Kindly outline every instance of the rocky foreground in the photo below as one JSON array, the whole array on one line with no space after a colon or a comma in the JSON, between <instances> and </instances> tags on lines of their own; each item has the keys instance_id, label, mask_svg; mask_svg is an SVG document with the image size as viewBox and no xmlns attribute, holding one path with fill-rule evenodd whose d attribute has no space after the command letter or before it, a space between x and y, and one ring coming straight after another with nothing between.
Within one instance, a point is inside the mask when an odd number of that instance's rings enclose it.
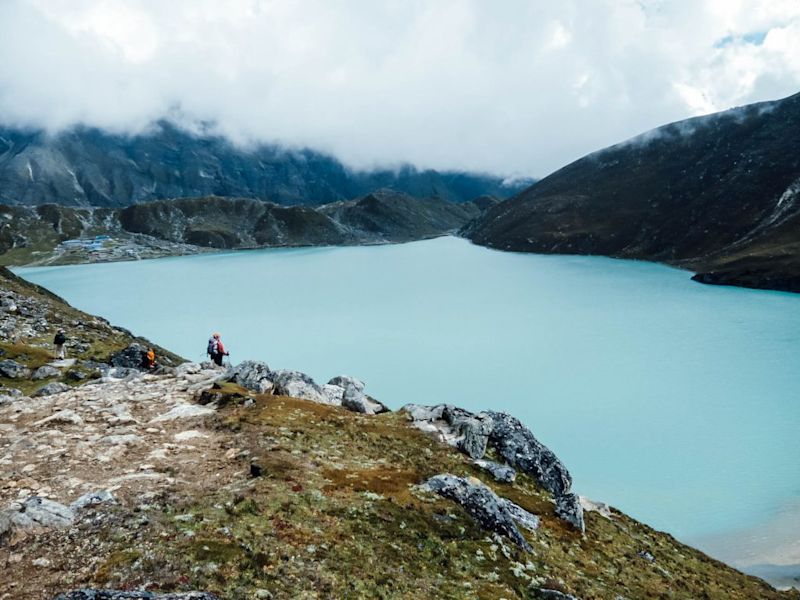
<instances>
[{"instance_id":1,"label":"rocky foreground","mask_svg":"<svg viewBox=\"0 0 800 600\"><path fill-rule=\"evenodd\" d=\"M250 361L219 370L208 364L183 363L144 373L135 368L140 342L98 320L107 337L86 338L82 354L95 354L95 373L79 382L66 374L88 361L79 358L70 366L49 360L51 383L62 383L57 389L41 391L48 383L32 379L47 348L33 304L56 307L60 302L40 289L6 278L5 330L15 336L17 371L0 373L5 392L0 401L0 598L62 600L149 598L196 600L268 598L500 598L600 599L681 598L799 598L800 592L779 592L762 581L742 574L610 508L575 495L568 468L513 416L498 412L470 413L451 405L421 406L411 404L394 413L366 393L365 385L353 377L339 376L322 385L301 373ZM62 304L70 319L78 312Z\"/></svg>"}]
</instances>

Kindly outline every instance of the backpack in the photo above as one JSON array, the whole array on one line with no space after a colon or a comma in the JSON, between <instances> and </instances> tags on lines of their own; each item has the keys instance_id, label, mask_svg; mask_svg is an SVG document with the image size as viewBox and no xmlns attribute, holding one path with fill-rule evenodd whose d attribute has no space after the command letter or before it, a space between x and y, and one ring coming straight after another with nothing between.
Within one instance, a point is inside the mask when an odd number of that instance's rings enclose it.
<instances>
[{"instance_id":1,"label":"backpack","mask_svg":"<svg viewBox=\"0 0 800 600\"><path fill-rule=\"evenodd\" d=\"M211 338L208 342L207 350L207 354L212 356L216 354L217 354L218 350L217 340L215 338Z\"/></svg>"},{"instance_id":2,"label":"backpack","mask_svg":"<svg viewBox=\"0 0 800 600\"><path fill-rule=\"evenodd\" d=\"M62 333L58 332L55 336L54 340L54 344L59 345L63 345L66 341L66 336Z\"/></svg>"}]
</instances>

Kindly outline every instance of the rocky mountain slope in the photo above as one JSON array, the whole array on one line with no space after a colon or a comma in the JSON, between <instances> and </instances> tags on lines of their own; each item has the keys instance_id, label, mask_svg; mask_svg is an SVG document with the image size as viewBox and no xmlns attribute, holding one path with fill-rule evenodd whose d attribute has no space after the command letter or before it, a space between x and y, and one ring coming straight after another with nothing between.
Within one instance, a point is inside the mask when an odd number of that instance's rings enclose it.
<instances>
[{"instance_id":1,"label":"rocky mountain slope","mask_svg":"<svg viewBox=\"0 0 800 600\"><path fill-rule=\"evenodd\" d=\"M628 141L584 157L545 178L513 198L495 207L466 229L466 235L476 243L507 250L551 253L594 254L659 261L698 271L698 281L793 291L800 290L800 94L779 101L762 103L667 125Z\"/></svg>"},{"instance_id":2,"label":"rocky mountain slope","mask_svg":"<svg viewBox=\"0 0 800 600\"><path fill-rule=\"evenodd\" d=\"M287 150L270 144L245 149L235 146L222 137L203 133L194 134L162 120L145 133L133 136L111 134L95 128L79 127L56 134L0 126L0 203L34 205L50 203L73 206L119 207L152 200L183 197L226 196L255 198L283 204L316 204L355 198L380 187L390 187L420 198L435 196L448 201L465 201L484 194L506 197L522 188L519 184L505 185L499 177L462 172L421 171L408 166L396 170L351 171L331 156L311 150Z\"/></svg>"},{"instance_id":3,"label":"rocky mountain slope","mask_svg":"<svg viewBox=\"0 0 800 600\"><path fill-rule=\"evenodd\" d=\"M286 246L373 244L419 240L454 232L482 212L475 202L452 203L437 198L419 199L391 190L378 190L358 199L316 207L293 206L288 207L252 199L211 197L158 201L117 209L93 208L88 209L46 205L36 207L0 206L0 265L57 264L131 259L200 252L209 249L229 249ZM85 245L61 244L67 240L86 239ZM96 236L110 236L94 245L88 242ZM479 203L485 207L487 199L481 198Z\"/></svg>"},{"instance_id":4,"label":"rocky mountain slope","mask_svg":"<svg viewBox=\"0 0 800 600\"><path fill-rule=\"evenodd\" d=\"M394 413L366 394L363 382L342 375L321 386L304 374L249 361L227 369L188 363L143 374L134 368L137 347L115 351L130 335L72 309L57 298L4 272L0 272L4 332L15 340L15 360L26 372L15 377L0 371L6 391L0 399L0 596L4 600L172 599L393 598L698 599L797 599L799 592L779 592L758 579L744 575L608 507L574 495L568 468L515 418L499 412L471 413L446 404L433 407L409 405ZM69 351L76 357L91 356L96 373L87 384L72 381L64 387L41 391L31 375L41 362L60 373L85 363L53 364L47 353L48 328L60 317L79 340ZM158 349L164 365L179 360Z\"/></svg>"}]
</instances>

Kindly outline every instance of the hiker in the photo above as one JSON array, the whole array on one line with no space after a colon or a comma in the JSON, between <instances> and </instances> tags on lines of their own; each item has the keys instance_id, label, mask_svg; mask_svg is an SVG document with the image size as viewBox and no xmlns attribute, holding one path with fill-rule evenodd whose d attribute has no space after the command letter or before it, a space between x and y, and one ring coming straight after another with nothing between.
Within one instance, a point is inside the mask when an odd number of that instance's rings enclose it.
<instances>
[{"instance_id":1,"label":"hiker","mask_svg":"<svg viewBox=\"0 0 800 600\"><path fill-rule=\"evenodd\" d=\"M142 361L141 368L148 370L152 370L156 368L155 354L154 350L151 346L147 351L143 353L142 357Z\"/></svg>"},{"instance_id":2,"label":"hiker","mask_svg":"<svg viewBox=\"0 0 800 600\"><path fill-rule=\"evenodd\" d=\"M225 348L220 338L220 333L214 333L208 342L207 353L211 358L212 361L218 366L223 366L223 356L229 356L229 353L225 351Z\"/></svg>"},{"instance_id":3,"label":"hiker","mask_svg":"<svg viewBox=\"0 0 800 600\"><path fill-rule=\"evenodd\" d=\"M56 334L53 341L55 348L56 359L65 359L65 345L67 340L64 329L59 329Z\"/></svg>"}]
</instances>

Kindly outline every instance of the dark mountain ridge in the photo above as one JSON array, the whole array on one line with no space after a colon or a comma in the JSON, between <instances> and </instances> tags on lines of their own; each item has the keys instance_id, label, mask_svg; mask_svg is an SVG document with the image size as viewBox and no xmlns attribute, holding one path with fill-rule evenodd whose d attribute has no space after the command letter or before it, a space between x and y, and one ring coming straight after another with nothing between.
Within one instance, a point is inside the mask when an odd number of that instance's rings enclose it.
<instances>
[{"instance_id":1,"label":"dark mountain ridge","mask_svg":"<svg viewBox=\"0 0 800 600\"><path fill-rule=\"evenodd\" d=\"M203 249L232 249L287 246L350 245L407 242L453 233L482 212L476 202L451 203L439 198L419 199L385 188L354 200L328 204L320 207L288 206L248 198L210 197L173 199L132 205L121 209L67 207L55 205L41 205L36 207L0 205L0 264L53 264L121 260L197 252ZM93 243L95 236L109 237Z\"/></svg>"},{"instance_id":2,"label":"dark mountain ridge","mask_svg":"<svg viewBox=\"0 0 800 600\"><path fill-rule=\"evenodd\" d=\"M794 291L800 290L800 94L778 101L761 103L666 125L641 136L584 157L546 177L513 198L494 207L463 231L475 243L507 250L549 253L594 254L659 261L698 271L699 281Z\"/></svg>"},{"instance_id":3,"label":"dark mountain ridge","mask_svg":"<svg viewBox=\"0 0 800 600\"><path fill-rule=\"evenodd\" d=\"M194 134L162 119L147 132L135 135L112 134L96 128L80 126L52 135L44 131L0 127L0 203L30 205L53 203L72 206L121 207L148 201L181 197L223 196L256 198L286 205L324 203L355 198L382 187L389 187L416 197L435 197L454 202L462 202L486 194L507 198L525 187L520 183L505 185L501 177L456 171L419 170L407 165L395 170L352 171L332 156L309 149L290 150L274 145L265 144L249 148L238 147L219 135Z\"/></svg>"}]
</instances>

